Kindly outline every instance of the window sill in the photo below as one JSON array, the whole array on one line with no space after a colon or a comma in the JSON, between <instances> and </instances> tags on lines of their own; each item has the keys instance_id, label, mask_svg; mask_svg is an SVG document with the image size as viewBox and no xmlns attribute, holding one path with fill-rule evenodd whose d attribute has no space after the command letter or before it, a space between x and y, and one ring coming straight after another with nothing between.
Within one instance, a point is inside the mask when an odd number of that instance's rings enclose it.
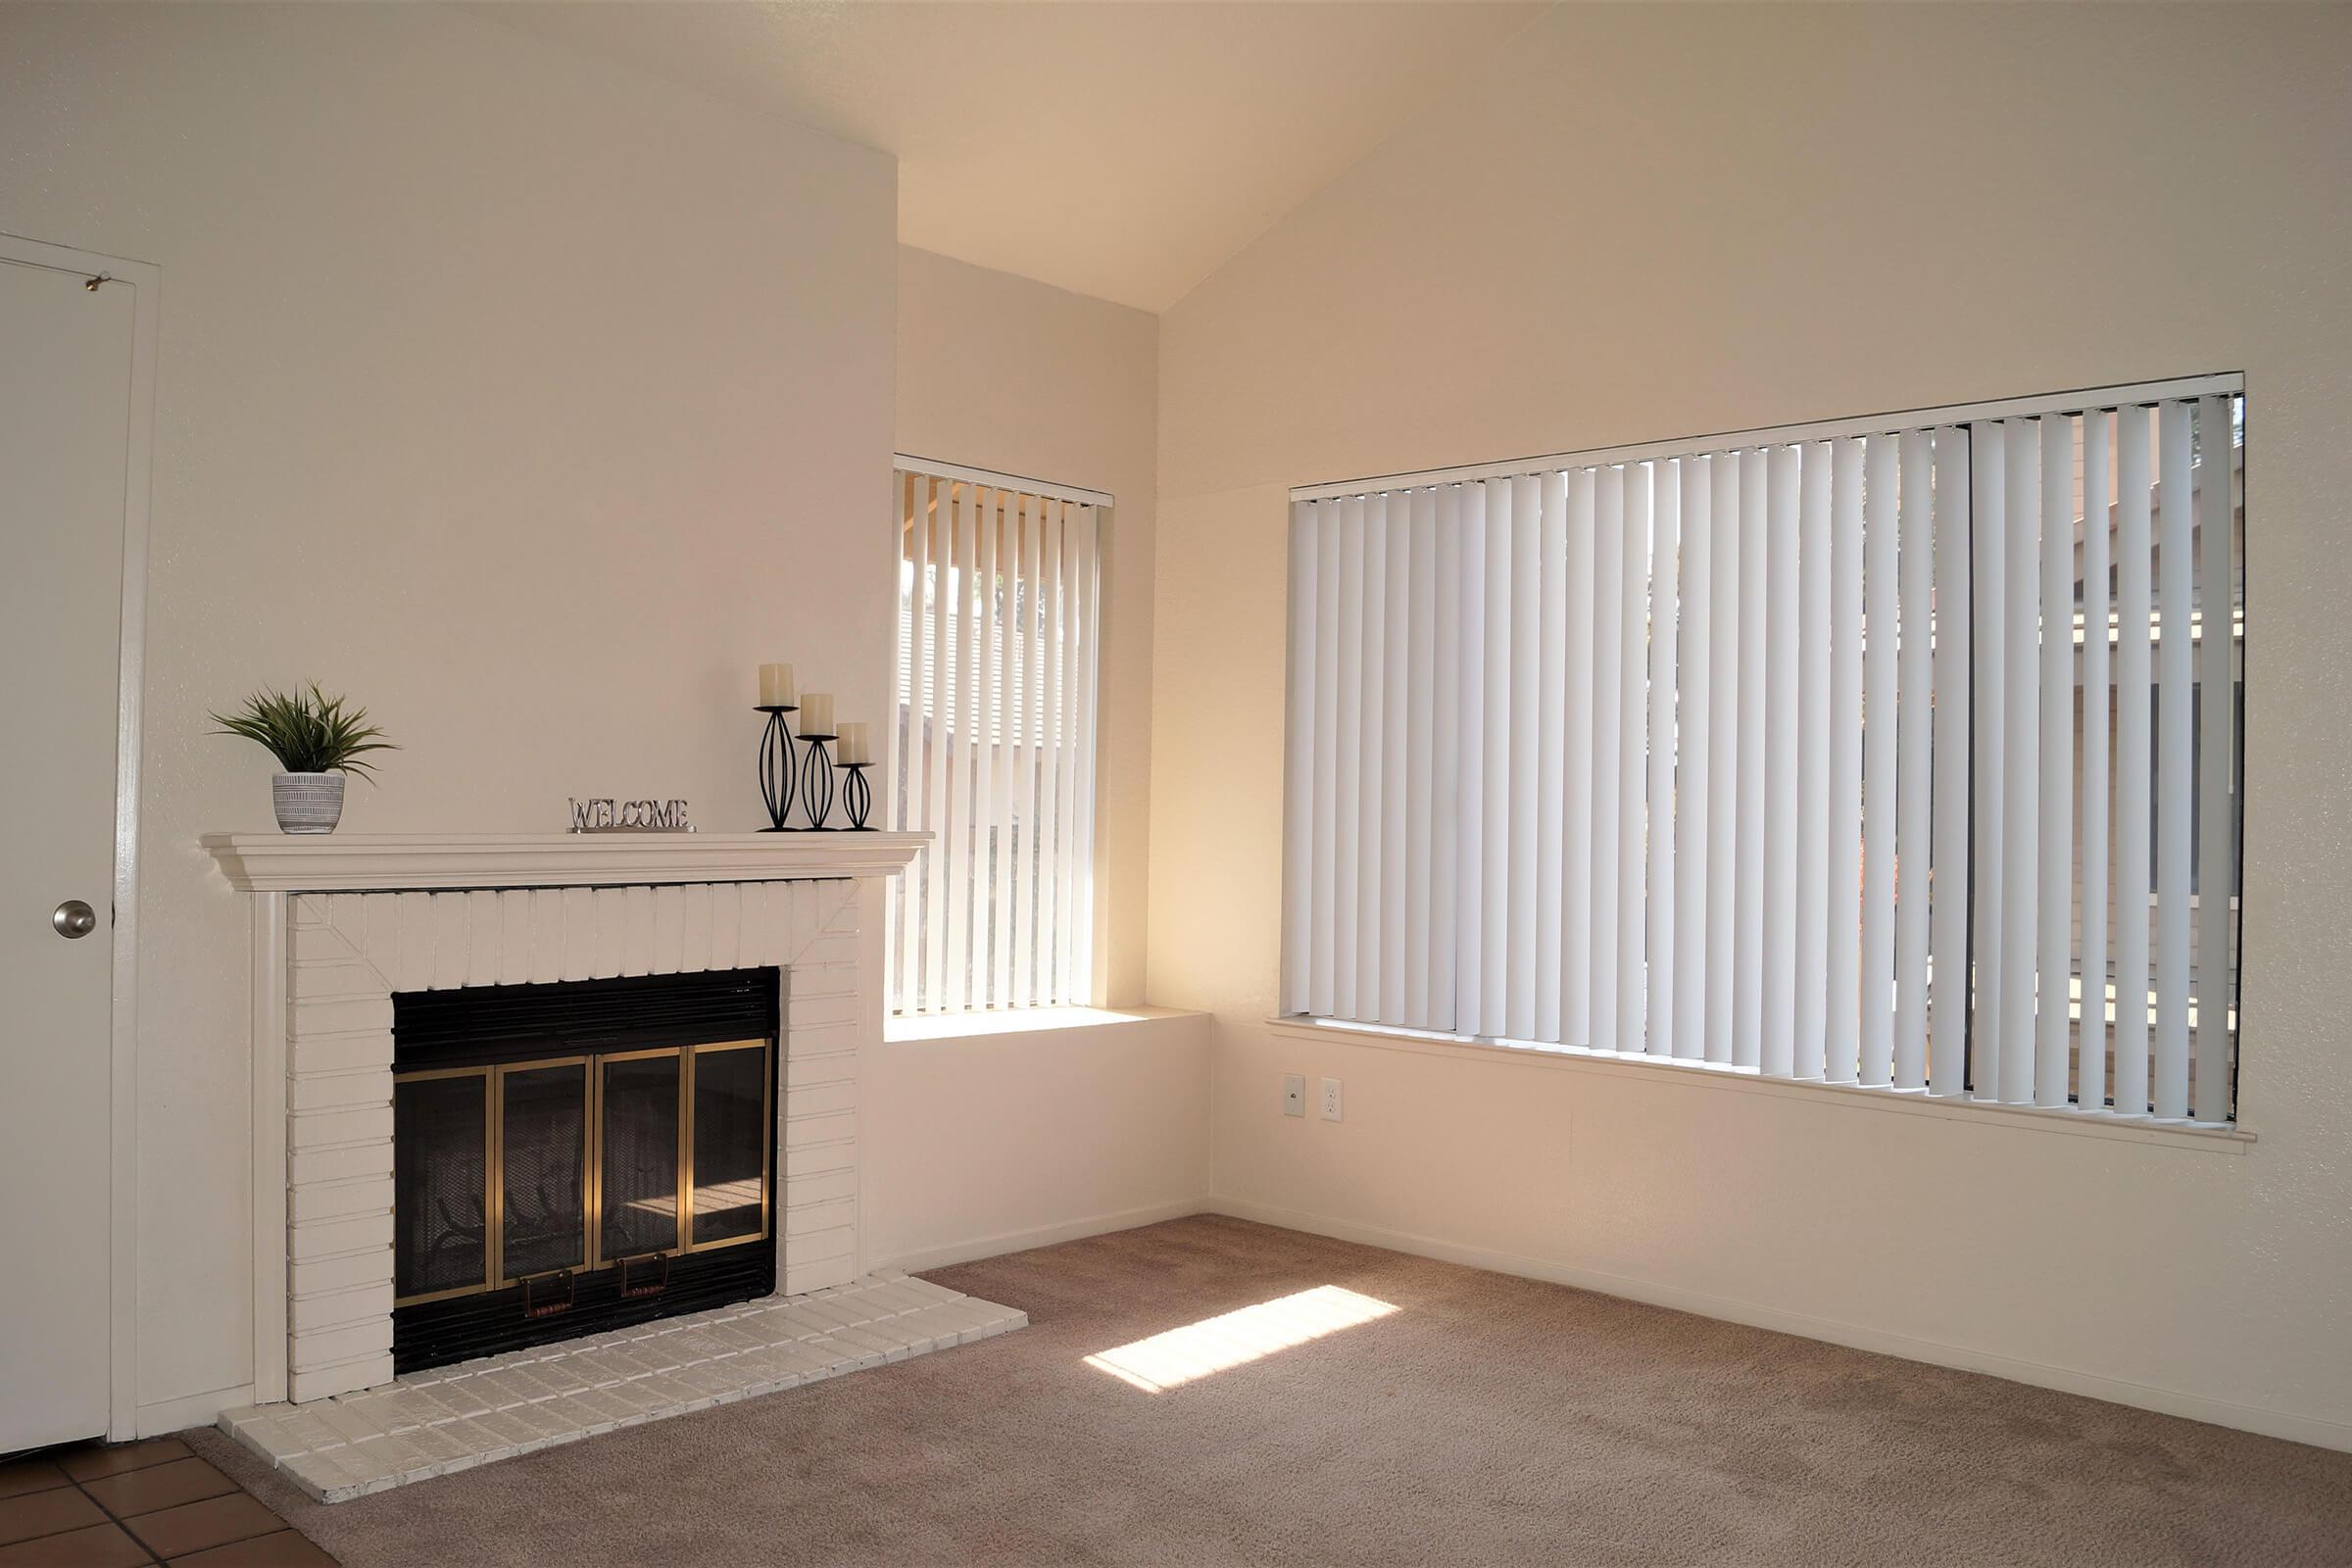
<instances>
[{"instance_id":1,"label":"window sill","mask_svg":"<svg viewBox=\"0 0 2352 1568\"><path fill-rule=\"evenodd\" d=\"M994 1035L1131 1025L1161 1019L1203 1016L1184 1009L1139 1006L1113 1008L1083 1006L987 1009L886 1018L883 1033L885 1043L976 1039Z\"/></svg>"},{"instance_id":2,"label":"window sill","mask_svg":"<svg viewBox=\"0 0 2352 1568\"><path fill-rule=\"evenodd\" d=\"M1930 1095L1922 1091L1761 1077L1750 1070L1720 1064L1572 1048L1526 1044L1293 1015L1269 1018L1266 1025L1277 1035L1305 1040L1341 1040L1353 1045L1430 1055L1466 1057L1557 1070L1641 1074L1700 1087L1850 1105L1854 1108L2017 1128L2033 1128L2078 1136L2243 1155L2258 1140L2256 1134L2238 1127L2022 1104L1995 1103Z\"/></svg>"}]
</instances>

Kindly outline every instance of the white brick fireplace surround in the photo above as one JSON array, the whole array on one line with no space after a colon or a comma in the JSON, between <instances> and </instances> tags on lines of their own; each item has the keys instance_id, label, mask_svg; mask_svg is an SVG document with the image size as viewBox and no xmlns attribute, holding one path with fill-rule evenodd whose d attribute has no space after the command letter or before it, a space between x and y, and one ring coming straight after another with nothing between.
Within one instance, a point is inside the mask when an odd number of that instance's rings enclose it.
<instances>
[{"instance_id":1,"label":"white brick fireplace surround","mask_svg":"<svg viewBox=\"0 0 2352 1568\"><path fill-rule=\"evenodd\" d=\"M392 1380L393 1229L392 994L398 992L766 966L781 967L778 1289L787 1297L849 1284L858 1273L858 1079L861 1045L880 1035L882 978L868 960L859 921L878 880L903 868L925 836L884 833L457 837L214 835L204 841L233 885L253 894L256 1401L308 1401L382 1385Z\"/></svg>"}]
</instances>

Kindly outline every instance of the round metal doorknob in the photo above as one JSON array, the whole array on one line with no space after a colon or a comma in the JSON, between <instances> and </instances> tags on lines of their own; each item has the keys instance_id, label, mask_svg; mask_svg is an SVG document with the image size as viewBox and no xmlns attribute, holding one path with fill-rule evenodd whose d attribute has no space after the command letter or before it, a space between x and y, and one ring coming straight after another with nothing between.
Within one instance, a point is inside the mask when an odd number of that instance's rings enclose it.
<instances>
[{"instance_id":1,"label":"round metal doorknob","mask_svg":"<svg viewBox=\"0 0 2352 1568\"><path fill-rule=\"evenodd\" d=\"M53 912L52 921L57 931L67 939L76 939L85 936L96 928L96 917L90 905L78 900L69 900L60 904Z\"/></svg>"}]
</instances>

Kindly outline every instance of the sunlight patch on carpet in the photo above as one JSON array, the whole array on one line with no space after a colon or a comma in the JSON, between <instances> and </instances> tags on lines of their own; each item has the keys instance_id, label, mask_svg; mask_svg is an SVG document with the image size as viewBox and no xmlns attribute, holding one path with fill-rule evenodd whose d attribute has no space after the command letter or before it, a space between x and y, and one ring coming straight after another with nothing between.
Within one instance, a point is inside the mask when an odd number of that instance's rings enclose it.
<instances>
[{"instance_id":1,"label":"sunlight patch on carpet","mask_svg":"<svg viewBox=\"0 0 2352 1568\"><path fill-rule=\"evenodd\" d=\"M1158 1393L1396 1312L1396 1305L1339 1287L1324 1286L1260 1303L1165 1332L1086 1357L1084 1363L1149 1393Z\"/></svg>"}]
</instances>

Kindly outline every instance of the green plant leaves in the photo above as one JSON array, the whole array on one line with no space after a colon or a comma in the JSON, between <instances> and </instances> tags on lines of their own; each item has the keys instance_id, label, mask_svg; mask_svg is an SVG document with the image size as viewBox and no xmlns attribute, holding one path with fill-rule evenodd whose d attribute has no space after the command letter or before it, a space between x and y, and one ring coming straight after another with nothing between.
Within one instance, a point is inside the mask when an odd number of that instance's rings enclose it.
<instances>
[{"instance_id":1,"label":"green plant leaves","mask_svg":"<svg viewBox=\"0 0 2352 1568\"><path fill-rule=\"evenodd\" d=\"M373 766L362 754L396 749L380 729L368 724L366 709L350 707L342 696L327 698L314 681L306 691L289 694L266 690L249 696L241 708L228 714L210 713L219 733L252 740L272 754L285 773L340 770L373 778Z\"/></svg>"}]
</instances>

